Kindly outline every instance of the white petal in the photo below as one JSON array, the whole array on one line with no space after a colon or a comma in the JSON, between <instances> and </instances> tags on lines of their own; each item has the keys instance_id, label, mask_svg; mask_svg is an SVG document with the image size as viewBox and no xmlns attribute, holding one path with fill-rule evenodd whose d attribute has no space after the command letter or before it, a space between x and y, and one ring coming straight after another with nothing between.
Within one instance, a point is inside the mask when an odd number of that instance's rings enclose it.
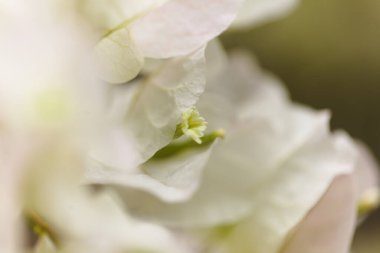
<instances>
[{"instance_id":1,"label":"white petal","mask_svg":"<svg viewBox=\"0 0 380 253\"><path fill-rule=\"evenodd\" d=\"M359 149L360 155L356 167L354 179L356 185L358 198L359 197L368 190L379 187L379 172L378 168L379 168L378 164L373 155L368 148L362 143L357 141L356 144L358 151Z\"/></svg>"},{"instance_id":2,"label":"white petal","mask_svg":"<svg viewBox=\"0 0 380 253\"><path fill-rule=\"evenodd\" d=\"M301 219L304 214L313 206L335 175L350 170L353 163L351 149L347 150L340 145L331 143L326 135L326 117L314 117L306 114L304 118L308 123L290 125L294 132L286 130L280 134L275 131L260 118L251 119L254 124L245 123L244 127L229 135L214 151L205 169L205 173L199 189L192 198L182 204L167 204L160 202L149 196L139 195L135 197L122 193L133 210L138 210L137 214L171 225L190 226L206 226L235 222L246 216L258 206L255 214L254 227L250 232L259 237L261 231L274 236L278 233L278 240ZM270 221L280 220L290 215L287 227L276 228L275 224L266 224ZM299 198L294 206L282 206L282 202L290 196ZM264 247L269 245L276 246L274 242L265 242L265 237L260 245ZM320 141L314 140L319 138L323 139ZM278 241L277 246L282 242Z\"/></svg>"},{"instance_id":3,"label":"white petal","mask_svg":"<svg viewBox=\"0 0 380 253\"><path fill-rule=\"evenodd\" d=\"M125 121L126 128L129 132L137 145L136 149L141 155L144 161L150 157L158 150L170 143L173 137L176 126L179 122L182 112L190 108L196 103L203 91L205 86L204 61L204 50L202 49L188 56L167 61L158 69L157 73L138 84L137 90L132 103L129 107Z\"/></svg>"},{"instance_id":4,"label":"white petal","mask_svg":"<svg viewBox=\"0 0 380 253\"><path fill-rule=\"evenodd\" d=\"M77 137L82 138L95 129L93 120L99 116L99 111L103 103L103 85L97 81L94 76L91 55L91 48L86 31L66 24L58 25L51 25L55 22L53 18L41 17L31 17L25 16L24 19L13 20L1 27L2 34L0 44L1 57L0 62L1 71L0 76L0 113L3 121L10 128L20 133L24 131L38 131L42 136L47 136L49 132L60 130L65 132L69 129L75 131L86 125L86 132L81 132ZM29 43L19 43L27 39Z\"/></svg>"},{"instance_id":5,"label":"white petal","mask_svg":"<svg viewBox=\"0 0 380 253\"><path fill-rule=\"evenodd\" d=\"M201 170L208 158L210 147L205 150L201 149L183 155L172 160L170 159L158 163L149 163L139 166L160 149L169 144L173 139L174 133L182 113L194 105L203 91L205 86L204 65L204 51L200 50L188 56L164 62L151 77L144 81L136 83L136 87L121 93L120 89L115 90L117 95L123 94L126 103L114 102L118 113L115 125L110 127L102 143L90 154L95 161L88 166L87 175L88 181L93 183L122 185L145 190L167 201L180 201L190 197L198 185ZM125 106L121 111L119 106ZM132 97L129 92L133 92Z\"/></svg>"},{"instance_id":6,"label":"white petal","mask_svg":"<svg viewBox=\"0 0 380 253\"><path fill-rule=\"evenodd\" d=\"M380 202L379 177L379 167L377 162L370 150L362 143L356 140L356 146L358 150L359 154L354 174L354 178L356 189L355 193L357 201L358 211L359 216L358 223L359 224L372 212L379 207Z\"/></svg>"},{"instance_id":7,"label":"white petal","mask_svg":"<svg viewBox=\"0 0 380 253\"><path fill-rule=\"evenodd\" d=\"M231 28L236 28L251 27L256 26L269 21L285 16L297 6L298 0L245 0L244 4L240 8L238 15Z\"/></svg>"},{"instance_id":8,"label":"white petal","mask_svg":"<svg viewBox=\"0 0 380 253\"><path fill-rule=\"evenodd\" d=\"M169 0L126 0L128 1L120 0L81 0L81 3L79 5L75 0L74 5L82 16L88 19L95 28L102 33L105 33L116 28L125 26L132 21L137 18L158 7L164 3Z\"/></svg>"},{"instance_id":9,"label":"white petal","mask_svg":"<svg viewBox=\"0 0 380 253\"><path fill-rule=\"evenodd\" d=\"M217 36L230 25L236 15L241 0L172 0L144 17L138 20L130 26L133 37L145 56L155 58L165 58L188 54L204 45L209 41Z\"/></svg>"},{"instance_id":10,"label":"white petal","mask_svg":"<svg viewBox=\"0 0 380 253\"><path fill-rule=\"evenodd\" d=\"M173 234L168 230L162 227L140 221L128 216L121 206L119 201L112 192L95 192L81 185L81 169L83 165L78 158L78 151L73 158L71 153L51 151L53 152L46 152L38 163L33 164L34 166L27 178L27 187L25 191L25 210L31 210L41 218L51 230L58 234L58 241L65 252L84 252L79 249L91 252L101 253L108 252L113 253L125 251L142 250L157 252L187 252L181 243L175 241Z\"/></svg>"},{"instance_id":11,"label":"white petal","mask_svg":"<svg viewBox=\"0 0 380 253\"><path fill-rule=\"evenodd\" d=\"M0 163L1 161L0 170L0 252L8 253L19 252L20 240L19 234L21 230L19 225L20 221L19 213L20 211L20 204L18 200L17 200L19 183L18 185L19 172L17 167L10 166L9 160L9 154L6 154L4 148L4 143L0 143Z\"/></svg>"},{"instance_id":12,"label":"white petal","mask_svg":"<svg viewBox=\"0 0 380 253\"><path fill-rule=\"evenodd\" d=\"M352 144L345 138L338 135L333 138L325 134L320 134L316 133L308 142L288 159L272 178L265 183L265 185L256 191L253 198L256 204L250 218L244 220L236 226L226 240L227 248L236 252L262 252L275 253L279 251L285 240L289 232L293 230L317 202L327 189L336 175L348 173L352 172L355 157L355 153L352 149ZM256 238L260 243L258 244L250 238Z\"/></svg>"},{"instance_id":13,"label":"white petal","mask_svg":"<svg viewBox=\"0 0 380 253\"><path fill-rule=\"evenodd\" d=\"M48 236L42 236L38 241L33 252L34 253L52 253L57 252L56 248L54 245L54 244Z\"/></svg>"},{"instance_id":14,"label":"white petal","mask_svg":"<svg viewBox=\"0 0 380 253\"><path fill-rule=\"evenodd\" d=\"M311 253L345 253L349 252L351 241L355 227L356 213L356 204L355 193L352 174L335 178L327 191L324 195L296 228L294 233L289 239L281 253L302 253L306 252Z\"/></svg>"},{"instance_id":15,"label":"white petal","mask_svg":"<svg viewBox=\"0 0 380 253\"><path fill-rule=\"evenodd\" d=\"M143 65L144 61L143 57L133 41L128 30L126 29L120 29L113 32L100 40L95 48L95 58L98 65L98 71L101 78L106 81L112 83L122 83L130 80L137 76Z\"/></svg>"},{"instance_id":16,"label":"white petal","mask_svg":"<svg viewBox=\"0 0 380 253\"><path fill-rule=\"evenodd\" d=\"M236 102L230 104L237 106L241 103L242 113L238 112L231 118L232 122L228 128L226 137L214 151L206 167L200 188L186 203L171 204L163 203L149 196L139 195L134 196L123 193L125 198L133 210L138 214L170 225L187 226L209 226L225 223L237 222L254 210L253 227L246 225L249 232L260 238L264 235L272 235L272 239L262 238L261 243L251 247L262 247L258 252L271 252L281 245L281 241L288 231L294 227L324 192L335 175L352 170L354 156L350 145L340 137L332 138L328 133L328 115L324 113L316 113L309 109L294 105L287 101L282 89L274 79L266 75L259 78L243 82L238 81L233 83L236 90L246 86L239 97L229 98L230 93L214 94ZM288 197L296 198L293 206L286 206ZM242 243L238 240L237 244L250 246L248 242ZM228 80L238 80L232 75ZM284 224L278 228L276 222ZM207 91L202 98L208 98ZM239 239L240 233L235 236Z\"/></svg>"},{"instance_id":17,"label":"white petal","mask_svg":"<svg viewBox=\"0 0 380 253\"><path fill-rule=\"evenodd\" d=\"M232 53L228 64L220 64L218 72L220 76L212 77L208 76L206 91L202 96L198 104L199 111L208 120L210 129L224 127L227 131L231 126L231 122L237 121L239 118L250 117L250 115L269 117L275 117L272 115L283 114L281 111L286 111L287 107L285 109L283 105L288 103L288 95L286 91L279 80L270 74L266 73L249 57L247 52L242 52L238 51ZM222 49L217 50L210 47L207 60L212 65L216 61L220 62L219 58L225 58L218 56L218 51L223 54ZM212 68L207 65L208 69Z\"/></svg>"},{"instance_id":18,"label":"white petal","mask_svg":"<svg viewBox=\"0 0 380 253\"><path fill-rule=\"evenodd\" d=\"M210 43L209 42L206 48L206 65L207 83L211 83L215 81L215 78L218 78L218 76L222 75L223 71L227 70L228 64L228 60L229 60L226 52L225 52L221 42L217 39L213 39Z\"/></svg>"},{"instance_id":19,"label":"white petal","mask_svg":"<svg viewBox=\"0 0 380 253\"><path fill-rule=\"evenodd\" d=\"M140 190L151 194L166 202L183 202L190 198L194 192L198 187L203 169L209 158L213 145L206 148L201 148L179 154L172 158L164 159L156 161L150 161L137 168L126 170L119 170L107 167L103 164L92 163L86 173L87 182L105 185L118 188L122 194L127 194L136 190Z\"/></svg>"}]
</instances>

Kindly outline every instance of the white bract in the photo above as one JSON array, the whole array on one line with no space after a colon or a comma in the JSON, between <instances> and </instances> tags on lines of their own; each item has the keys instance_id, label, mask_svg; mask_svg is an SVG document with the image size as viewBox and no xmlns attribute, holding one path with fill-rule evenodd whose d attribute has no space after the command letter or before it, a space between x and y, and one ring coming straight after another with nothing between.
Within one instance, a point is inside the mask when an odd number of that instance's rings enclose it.
<instances>
[{"instance_id":1,"label":"white bract","mask_svg":"<svg viewBox=\"0 0 380 253\"><path fill-rule=\"evenodd\" d=\"M204 91L206 75L210 77L210 73L205 73L203 46L212 38L222 31L233 18L240 1L209 1L205 2L172 0L165 3L159 2L155 9L150 4L145 5L146 9L137 8L141 14L129 15L130 20L107 21L109 31L100 43L106 46L97 52L106 55L113 51L115 55L108 58L117 65L106 63L104 67L110 67L111 72L126 73L125 64L118 60L127 59L123 54L133 54L132 46L143 50L143 55L156 58L177 57L155 62L142 71L142 79L132 82L134 87L128 88L114 88L115 96L112 100L112 112L110 129L103 135L103 140L91 153L91 157L96 161L89 166L88 175L89 182L104 184L108 183L135 187L152 193L165 200L180 201L190 196L194 191L194 185L198 185L198 180L190 184L184 184L180 187L171 180L156 177L157 173L149 173L153 169L145 170L143 164L157 152L172 142L180 123L185 135L189 136L199 143L205 130L205 123L198 129L194 128L187 131L183 120L187 112L193 108ZM177 159L188 162L166 165L164 161L159 164L149 163L149 168L156 166L162 168L167 168L166 173L159 172L164 175L181 175L181 179L187 175L181 172L191 164L198 168L202 167L208 156L202 155L202 160L197 156L191 155L187 158ZM99 8L91 14L113 15L117 5L121 12L131 3L115 1L117 4L102 8L90 5L87 7ZM120 47L128 38L133 39L136 43L125 48ZM208 128L209 132L224 127L215 125ZM194 180L194 173L189 173L189 179ZM121 25L116 28L111 28L119 21ZM128 59L128 63L133 65L136 61ZM261 9L255 5L247 9ZM250 16L263 15L253 12ZM191 190L184 185L192 185ZM215 62L215 69L219 63ZM109 20L105 18L100 21Z\"/></svg>"},{"instance_id":2,"label":"white bract","mask_svg":"<svg viewBox=\"0 0 380 253\"><path fill-rule=\"evenodd\" d=\"M144 57L159 58L167 58L187 55L204 46L228 27L233 21L237 13L241 0L212 0L208 1L198 0L166 0L154 1L150 0L128 1L116 0L112 1L98 0L96 1L82 1L79 5L79 11L83 13L100 33L102 37L96 47L95 54L100 66L99 70L102 78L111 83L122 83L130 80L136 76L143 67Z\"/></svg>"},{"instance_id":3,"label":"white bract","mask_svg":"<svg viewBox=\"0 0 380 253\"><path fill-rule=\"evenodd\" d=\"M316 111L290 101L287 93L277 79L261 70L254 62L239 52L227 57L218 41L207 44L234 22L234 27L258 24L288 12L295 4L295 0L157 0L64 0L0 1L0 251L6 253L32 252L37 253L118 253L122 252L183 253L191 252L246 253L347 253L355 225L379 204L377 165L365 147L341 132L331 133L328 126L329 113ZM119 86L111 86L99 81L98 74L109 83L127 83Z\"/></svg>"},{"instance_id":4,"label":"white bract","mask_svg":"<svg viewBox=\"0 0 380 253\"><path fill-rule=\"evenodd\" d=\"M206 2L202 0L166 0L154 1L150 0L126 1L115 0L111 2L100 0L94 1L84 1L80 4L80 8L90 19L97 29L104 35L96 47L96 56L100 65L99 71L105 80L112 83L121 83L133 79L142 68L144 63L144 57L157 58L166 58L186 55L203 46L209 41L217 36L223 31L234 21L233 27L241 27L254 26L285 15L297 5L297 0L210 0ZM235 18L239 10L239 15Z\"/></svg>"},{"instance_id":5,"label":"white bract","mask_svg":"<svg viewBox=\"0 0 380 253\"><path fill-rule=\"evenodd\" d=\"M274 20L287 15L297 6L298 0L245 0L242 6L241 6L237 17L232 25L232 28L249 28L254 27L263 23Z\"/></svg>"},{"instance_id":6,"label":"white bract","mask_svg":"<svg viewBox=\"0 0 380 253\"><path fill-rule=\"evenodd\" d=\"M328 127L329 114L325 112L317 112L302 106L291 103L277 79L263 72L249 60L240 54L235 54L228 65L223 69L218 79L215 74L197 106L208 122L210 127L222 127L226 129L226 139L220 142L211 152L198 188L191 197L178 203L169 203L143 191L116 187L135 215L160 223L180 228L208 228L212 230L221 226L230 225L228 232L216 242L218 252L259 252L278 253L288 244L287 239L316 205L316 213L322 213L320 218L332 218L325 215L327 202L336 195L350 199L340 208L348 211L341 228L337 224L335 235L342 238L337 244L326 244L325 252L344 252L348 248L353 229L357 199L354 194L339 195L340 186L331 186L332 190L337 188L332 197L326 192L326 201L321 198L339 175L353 175L359 160L363 157L356 146L347 135L340 133L330 134ZM306 248L313 248L317 242L311 240ZM313 222L314 215L310 214L309 222ZM346 184L347 190L356 191ZM330 225L324 223L323 229ZM292 247L292 241L288 247Z\"/></svg>"},{"instance_id":7,"label":"white bract","mask_svg":"<svg viewBox=\"0 0 380 253\"><path fill-rule=\"evenodd\" d=\"M208 157L212 145L205 145L194 151L185 152L171 160L167 159L145 162L174 140L178 124L188 123L189 118L183 117L197 102L205 87L205 67L204 50L200 49L189 55L164 61L157 66L148 77L138 80L127 87L113 88L114 94L109 114L109 127L91 153L92 160L88 166L87 175L89 183L113 184L144 189L168 201L179 201L190 196L196 188L201 170Z\"/></svg>"},{"instance_id":8,"label":"white bract","mask_svg":"<svg viewBox=\"0 0 380 253\"><path fill-rule=\"evenodd\" d=\"M104 84L99 82L93 74L91 66L91 45L87 40L87 30L67 24L57 25L61 20L53 15L37 16L32 7L21 17L11 15L0 19L1 34L0 49L2 56L0 60L0 123L1 197L0 222L2 226L0 232L0 250L5 253L28 252L24 240L34 233L38 240L33 250L38 253L55 252L77 252L118 253L122 251L175 252L189 252L174 239L170 231L162 227L129 217L118 204L117 199L110 193L94 193L88 188L82 185L87 151L99 134L106 129L101 119L103 114L105 94ZM24 221L23 216L28 218L30 227L24 226L25 232L17 225Z\"/></svg>"},{"instance_id":9,"label":"white bract","mask_svg":"<svg viewBox=\"0 0 380 253\"><path fill-rule=\"evenodd\" d=\"M123 54L131 54L131 45L127 50L120 47L126 38L132 38L135 42L136 47L142 50L144 56L159 58L176 57L160 62L153 71L149 72L147 77L135 82L134 87L124 92L117 88L114 89L117 97L112 100L117 112L112 112L110 130L104 134L103 139L90 155L97 162L89 166L88 178L90 182L103 183L113 183L145 189L167 200L179 200L190 196L198 182L182 184L166 179L154 172L151 168L156 166L160 168L165 167L177 178L187 175L191 178L200 173L194 166L201 168L209 156L188 154L188 158L179 159L175 164L171 162L166 166L165 163L141 165L150 158L158 151L172 142L178 125L186 112L194 106L203 92L205 85L204 45L225 29L232 22L240 1L201 1L171 0L157 8L149 8L145 12L138 14L129 22L124 22L114 30L113 27L100 43L106 47L97 52L105 55L114 52L114 56L108 58L118 66L106 63L105 67L110 66L110 70L125 74L124 63L118 60L124 58L128 64L138 62L128 59ZM185 130L185 136L193 133L192 138L199 142L204 128ZM172 173L184 171L191 165L197 173ZM107 14L107 9L102 11ZM113 47L116 51L109 50Z\"/></svg>"},{"instance_id":10,"label":"white bract","mask_svg":"<svg viewBox=\"0 0 380 253\"><path fill-rule=\"evenodd\" d=\"M86 188L81 185L81 177L83 165L78 151L61 145L52 152L47 152L48 158L40 156L36 163L32 164L33 168L27 178L24 195L25 211L31 223L42 231L35 252L44 253L46 248L50 248L48 252L61 252L74 253L79 252L112 253L142 251L155 253L166 252L170 253L191 252L184 247L185 243L178 242L169 230L159 226L135 219L127 214L120 205L118 200L112 192L97 191L90 188Z\"/></svg>"}]
</instances>

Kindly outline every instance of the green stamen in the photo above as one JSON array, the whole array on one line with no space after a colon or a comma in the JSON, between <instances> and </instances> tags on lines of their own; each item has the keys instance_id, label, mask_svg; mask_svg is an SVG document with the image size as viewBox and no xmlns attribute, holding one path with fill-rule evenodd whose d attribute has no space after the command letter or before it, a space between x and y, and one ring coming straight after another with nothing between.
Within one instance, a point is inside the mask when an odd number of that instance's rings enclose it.
<instances>
[{"instance_id":1,"label":"green stamen","mask_svg":"<svg viewBox=\"0 0 380 253\"><path fill-rule=\"evenodd\" d=\"M201 148L209 145L214 142L217 138L224 138L225 134L225 132L223 129L219 129L215 131L202 137L200 137L201 143L201 144L196 143L192 140L188 140L184 142L178 143L172 143L158 151L152 158L153 159L157 160L167 158L169 157L190 149L195 148Z\"/></svg>"}]
</instances>

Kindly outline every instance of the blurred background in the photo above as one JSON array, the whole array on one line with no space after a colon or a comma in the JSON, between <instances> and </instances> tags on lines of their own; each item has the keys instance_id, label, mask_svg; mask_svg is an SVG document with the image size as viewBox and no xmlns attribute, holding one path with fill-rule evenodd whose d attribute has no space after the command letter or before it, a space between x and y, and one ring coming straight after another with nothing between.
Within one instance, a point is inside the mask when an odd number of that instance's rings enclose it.
<instances>
[{"instance_id":1,"label":"blurred background","mask_svg":"<svg viewBox=\"0 0 380 253\"><path fill-rule=\"evenodd\" d=\"M257 57L263 67L274 73L284 81L290 91L293 100L306 104L318 109L330 109L332 113L332 128L345 128L353 137L361 139L369 145L380 161L380 15L380 1L374 0L301 0L299 6L292 14L281 20L252 29L230 32L222 37L223 43L229 49L236 47L248 49ZM380 210L368 218L359 228L355 238L353 249L353 253L380 253Z\"/></svg>"}]
</instances>

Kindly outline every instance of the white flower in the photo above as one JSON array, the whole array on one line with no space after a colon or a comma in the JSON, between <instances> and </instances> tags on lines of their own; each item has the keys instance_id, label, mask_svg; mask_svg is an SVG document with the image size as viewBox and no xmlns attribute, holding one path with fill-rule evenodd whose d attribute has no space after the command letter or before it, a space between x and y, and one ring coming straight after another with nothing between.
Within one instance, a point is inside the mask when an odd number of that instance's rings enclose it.
<instances>
[{"instance_id":1,"label":"white flower","mask_svg":"<svg viewBox=\"0 0 380 253\"><path fill-rule=\"evenodd\" d=\"M0 0L0 53L0 245L0 251L7 253L23 250L36 253L59 252L76 252L113 253L136 251L179 253L194 252L290 253L303 252L346 253L356 224L379 204L379 196L376 166L366 149L342 132L329 133L327 112L317 112L291 102L277 79L259 69L253 62L237 52L228 59L217 42L210 43L205 56L205 45L225 29L234 19L241 0L174 0L86 1L36 0L25 3L15 0L14 4ZM235 24L258 22L288 10L294 1L283 1L281 6L272 1L247 1ZM144 69L140 77L124 86L106 88L93 74L92 57L93 41L98 41L95 52L104 79L114 84L129 81L143 69L144 57L160 59ZM37 241L31 247L23 240L33 233ZM92 30L85 27L79 17L90 22ZM28 219L28 226L22 226L22 216Z\"/></svg>"},{"instance_id":2,"label":"white flower","mask_svg":"<svg viewBox=\"0 0 380 253\"><path fill-rule=\"evenodd\" d=\"M59 23L56 16L36 11L36 6L30 3L20 8L3 8L4 14L0 18L0 52L2 56L0 62L0 176L1 193L0 208L0 252L9 253L20 252L24 243L24 235L22 231L22 210L24 205L22 192L26 175L30 172L32 164L41 154L45 155L60 146L69 145L87 147L99 129L94 126L99 126L104 89L102 84L98 82L91 71L91 47L87 37L87 30L79 26L74 26L69 22ZM18 7L19 1L14 1L14 7Z\"/></svg>"},{"instance_id":3,"label":"white flower","mask_svg":"<svg viewBox=\"0 0 380 253\"><path fill-rule=\"evenodd\" d=\"M141 36L141 44L137 38L136 46L146 45L146 51L153 50L146 54L151 57L169 57L187 54L183 56L157 62L147 71L142 72L143 79L131 83L133 87L114 88L115 97L113 101L112 117L109 121L114 122L96 149L90 153L96 162L89 165L88 176L89 181L104 184L108 183L135 187L146 190L166 200L179 201L190 196L194 190L194 185L198 185L198 181L187 185L192 185L191 189L173 185L173 180L165 180L161 177L157 178L158 173L149 173L153 165L159 167L153 171L161 171L162 175L173 174L174 170L184 176L181 172L191 164L200 169L209 156L202 155L202 160L197 156L190 155L186 158L182 158L185 162L165 166L165 162L161 161L159 165L150 162L148 166L142 165L158 151L171 143L176 136L176 127L189 110L194 107L204 90L206 74L210 78L211 73L205 73L204 57L203 48L195 50L203 45L224 28L233 16L239 1L210 1L203 3L173 0L165 3L161 2L152 9L150 4L143 5L143 0L137 9L144 15L137 15L128 22L123 23L115 29L111 29L112 25L107 25L112 32L102 40L107 44L103 52L108 55L110 47L116 46L121 51L115 51L115 55L108 58L121 68L116 72L127 73L118 58L128 59L124 54L129 52L133 46L128 46L128 50L119 46L123 44L127 37ZM115 5L108 5L100 11L101 1L99 6L93 6L98 10L92 13L113 14ZM259 5L254 4L247 9L254 10L251 16L261 16L264 12ZM203 125L196 134L193 130L185 132L198 142L204 130ZM122 13L129 4L134 4L133 1L129 3L116 1ZM112 64L106 63L112 72L118 68ZM219 130L221 126L208 127L209 131ZM139 7L146 6L145 12ZM219 63L214 61L215 69ZM118 37L111 40L112 36ZM109 20L106 18L99 21Z\"/></svg>"},{"instance_id":4,"label":"white flower","mask_svg":"<svg viewBox=\"0 0 380 253\"><path fill-rule=\"evenodd\" d=\"M99 143L91 152L92 161L90 161L87 172L88 183L109 184L118 185L146 190L167 201L180 201L191 196L198 186L198 179L207 160L214 140L222 136L220 132L214 133L213 129L203 137L210 140L202 144L195 150L188 150L184 149L180 156L175 156L170 159L150 159L159 151L181 142L188 142L186 135L175 141L177 130L183 120L182 117L192 109L203 92L205 85L205 67L204 50L200 49L186 56L161 61L148 72L148 76L138 80L126 87L114 87L109 121L110 123L108 131L103 134ZM195 141L190 140L190 145Z\"/></svg>"},{"instance_id":5,"label":"white flower","mask_svg":"<svg viewBox=\"0 0 380 253\"><path fill-rule=\"evenodd\" d=\"M83 175L89 147L105 128L102 119L105 95L104 85L94 77L91 65L91 44L87 40L88 31L79 26L72 26L70 22L58 16L40 13L33 5L28 7L21 17L13 14L0 17L1 36L0 41L0 51L2 55L0 62L0 153L1 196L0 219L0 251L5 253L30 252L33 245L35 253L58 252L75 252L118 253L122 251L189 252L174 236L168 229L133 218L126 214L114 194L107 192L95 193L88 187L83 186ZM32 233L37 240L36 245L26 243ZM24 222L25 215L28 219L29 228Z\"/></svg>"},{"instance_id":6,"label":"white flower","mask_svg":"<svg viewBox=\"0 0 380 253\"><path fill-rule=\"evenodd\" d=\"M37 227L38 240L35 251L37 253L44 253L46 248L50 248L48 252L65 252L72 253L76 252L113 253L136 251L161 252L191 252L186 249L186 243L177 241L173 233L165 228L130 217L121 206L119 201L112 192L86 188L81 185L81 177L83 165L79 151L70 147L57 147L51 152L46 152L49 157L39 157L27 176L24 197L24 209L32 228Z\"/></svg>"},{"instance_id":7,"label":"white flower","mask_svg":"<svg viewBox=\"0 0 380 253\"><path fill-rule=\"evenodd\" d=\"M111 4L103 0L95 1L84 1L81 5L82 10L104 35L96 47L96 53L100 66L101 76L107 81L113 83L121 83L130 80L138 74L144 63L144 57L157 58L165 58L182 56L188 54L205 45L223 31L233 22L233 27L244 27L257 25L280 16L284 16L296 6L297 0L210 0L206 2L202 0L165 0L155 1L149 0L115 1Z\"/></svg>"},{"instance_id":8,"label":"white flower","mask_svg":"<svg viewBox=\"0 0 380 253\"><path fill-rule=\"evenodd\" d=\"M348 247L353 230L354 219L358 200L354 194L341 193L341 187L356 192L349 186L351 181L336 179L341 175L352 177L358 161L363 157L358 148L347 135L340 133L330 134L328 127L329 114L325 112L317 112L302 106L291 103L278 80L263 72L255 65L240 54L235 54L218 78L213 75L213 82L208 84L207 89L197 106L209 123L209 128L222 127L227 131L226 139L216 146L205 166L199 187L191 197L178 203L168 203L142 191L127 189L121 186L117 188L134 214L164 224L180 228L206 228L212 229L229 224L230 230L220 239L218 249L222 252L257 252L278 253L288 243L293 250L291 244L297 242L297 233L293 242L286 241L299 224L306 226L301 223L313 208L317 214L327 212L325 202L329 202L337 195L348 199L340 208L347 211L345 218L337 221L336 231L332 234L342 238L339 244L326 244L326 252L344 252ZM311 218L304 221L312 223L316 216L310 214ZM311 241L305 248L318 247ZM324 215L316 215L322 219L334 219ZM330 186L333 196L326 192ZM298 242L295 246L305 249ZM330 224L324 223L323 229Z\"/></svg>"}]
</instances>

